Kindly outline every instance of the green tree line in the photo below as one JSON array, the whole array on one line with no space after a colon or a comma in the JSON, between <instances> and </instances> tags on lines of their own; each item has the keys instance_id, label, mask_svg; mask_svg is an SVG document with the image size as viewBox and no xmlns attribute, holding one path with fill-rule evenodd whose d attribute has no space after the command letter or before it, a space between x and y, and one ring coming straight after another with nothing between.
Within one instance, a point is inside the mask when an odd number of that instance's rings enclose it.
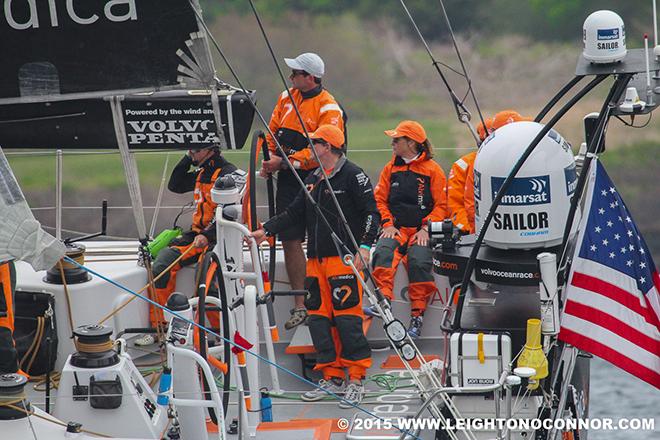
<instances>
[{"instance_id":1,"label":"green tree line","mask_svg":"<svg viewBox=\"0 0 660 440\"><path fill-rule=\"evenodd\" d=\"M561 41L572 40L581 35L583 21L591 12L601 9L609 9L618 13L625 21L628 39L640 41L644 33L653 34L652 11L652 0L443 0L454 31L458 33L479 35L484 37L506 34L518 34L540 41ZM264 19L278 20L292 13L329 16L345 14L353 14L364 20L388 20L403 30L412 31L409 21L399 0L254 0L254 4ZM449 34L442 12L440 0L404 0L424 36L431 40L443 39ZM248 0L200 0L207 20L213 20L217 15L235 12L243 14L252 13Z\"/></svg>"}]
</instances>

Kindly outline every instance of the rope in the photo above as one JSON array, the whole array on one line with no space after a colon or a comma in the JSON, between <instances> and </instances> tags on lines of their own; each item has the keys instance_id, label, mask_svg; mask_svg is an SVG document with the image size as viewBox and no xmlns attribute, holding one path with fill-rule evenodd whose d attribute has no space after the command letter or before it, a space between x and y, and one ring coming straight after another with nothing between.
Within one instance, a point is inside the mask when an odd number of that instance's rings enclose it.
<instances>
[{"instance_id":1,"label":"rope","mask_svg":"<svg viewBox=\"0 0 660 440\"><path fill-rule=\"evenodd\" d=\"M37 327L35 331L35 335L28 349L20 360L19 365L21 369L29 374L29 368L22 368L25 362L32 353L33 351L37 352L40 345L41 338L43 334L44 323L44 318L40 316L37 319ZM33 361L34 357L33 357L29 364L31 366Z\"/></svg>"},{"instance_id":2,"label":"rope","mask_svg":"<svg viewBox=\"0 0 660 440\"><path fill-rule=\"evenodd\" d=\"M193 246L194 245L190 245L187 249L162 272L152 280L154 283L167 273L186 255L192 250ZM112 312L101 319L98 324L101 325L120 311L133 301L137 296L133 296L126 301L116 309ZM150 283L148 283L136 292L139 295L150 286Z\"/></svg>"},{"instance_id":3,"label":"rope","mask_svg":"<svg viewBox=\"0 0 660 440\"><path fill-rule=\"evenodd\" d=\"M114 342L111 340L101 343L97 343L91 344L80 342L77 337L75 342L76 348L79 352L90 353L101 353L106 352L112 350L114 346Z\"/></svg>"},{"instance_id":4,"label":"rope","mask_svg":"<svg viewBox=\"0 0 660 440\"><path fill-rule=\"evenodd\" d=\"M73 337L74 326L73 325L73 318L72 313L70 296L68 288L64 271L63 260L60 260L58 263L60 275L63 283L63 288L65 295L68 318L71 337ZM80 264L77 261L65 256L65 260L66 259L76 264Z\"/></svg>"},{"instance_id":5,"label":"rope","mask_svg":"<svg viewBox=\"0 0 660 440\"><path fill-rule=\"evenodd\" d=\"M46 375L41 375L39 376L30 376L30 382L34 382L33 389L39 392L45 392L46 390L45 386L46 382ZM51 374L50 378L51 388L54 389L59 389L59 383L61 376L61 372L56 372Z\"/></svg>"},{"instance_id":6,"label":"rope","mask_svg":"<svg viewBox=\"0 0 660 440\"><path fill-rule=\"evenodd\" d=\"M155 301L157 300L151 262L151 256L148 250L143 245L142 250L145 254L143 259L148 279L148 286L147 290L149 298ZM163 327L163 320L164 318L161 312L156 325L158 341L165 341L165 333ZM159 350L161 361L165 365L166 359L164 351L164 345L160 345Z\"/></svg>"},{"instance_id":7,"label":"rope","mask_svg":"<svg viewBox=\"0 0 660 440\"><path fill-rule=\"evenodd\" d=\"M45 317L37 317L37 330L35 338L36 344L33 351L26 369L23 371L29 373L35 360L41 346L41 343L45 329ZM47 368L50 368L50 365L47 365ZM22 363L21 366L22 369Z\"/></svg>"},{"instance_id":8,"label":"rope","mask_svg":"<svg viewBox=\"0 0 660 440\"><path fill-rule=\"evenodd\" d=\"M54 419L37 414L35 411L29 411L23 408L18 407L13 404L6 403L4 404L0 403L0 406L6 406L17 411L19 411L29 416L34 416L38 418L46 421L66 428L68 426L67 424ZM113 436L108 435L89 430L83 429L81 427L80 431L85 433L104 438L113 438ZM13 403L19 403L23 400L16 402Z\"/></svg>"}]
</instances>

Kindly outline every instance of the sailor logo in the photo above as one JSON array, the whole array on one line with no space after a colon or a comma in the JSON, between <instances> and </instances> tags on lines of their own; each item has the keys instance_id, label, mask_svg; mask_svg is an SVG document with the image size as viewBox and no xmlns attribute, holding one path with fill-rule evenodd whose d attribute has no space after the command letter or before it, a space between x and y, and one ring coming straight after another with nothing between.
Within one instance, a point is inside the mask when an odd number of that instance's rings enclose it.
<instances>
[{"instance_id":1,"label":"sailor logo","mask_svg":"<svg viewBox=\"0 0 660 440\"><path fill-rule=\"evenodd\" d=\"M619 44L620 34L618 28L614 28L610 29L597 29L597 41L598 39L597 48L599 50L616 50L620 48Z\"/></svg>"},{"instance_id":2,"label":"sailor logo","mask_svg":"<svg viewBox=\"0 0 660 440\"><path fill-rule=\"evenodd\" d=\"M514 178L507 192L502 198L501 205L512 206L525 206L551 203L550 186L550 180L549 175L541 176L518 178ZM491 177L492 198L495 199L505 179L502 177Z\"/></svg>"}]
</instances>

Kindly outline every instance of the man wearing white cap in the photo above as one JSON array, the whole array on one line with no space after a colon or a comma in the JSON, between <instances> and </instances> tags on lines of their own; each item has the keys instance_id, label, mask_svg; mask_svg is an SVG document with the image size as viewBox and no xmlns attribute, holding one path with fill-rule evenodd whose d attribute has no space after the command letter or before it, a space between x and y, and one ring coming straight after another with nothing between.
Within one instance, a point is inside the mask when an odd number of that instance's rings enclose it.
<instances>
[{"instance_id":1,"label":"man wearing white cap","mask_svg":"<svg viewBox=\"0 0 660 440\"><path fill-rule=\"evenodd\" d=\"M310 149L305 133L312 133L322 125L334 125L345 133L345 113L332 95L323 88L321 79L325 73L324 61L316 53L304 53L295 58L285 58L285 63L292 69L289 78L293 86L280 94L269 123L269 128L283 148L294 168L289 170L276 147L275 140L268 134L267 139L268 147L271 152L271 160L263 162L262 174L278 172L276 203L277 214L282 213L293 200L300 189L293 173L297 173L303 181L311 171L318 166ZM306 261L302 246L305 236L305 225L293 225L288 229L280 232L279 237L283 246L286 267L292 290L302 290L304 286ZM294 308L289 319L285 324L285 328L290 329L304 322L307 316L303 297L296 295ZM293 106L292 99L299 111L305 126L304 130Z\"/></svg>"}]
</instances>

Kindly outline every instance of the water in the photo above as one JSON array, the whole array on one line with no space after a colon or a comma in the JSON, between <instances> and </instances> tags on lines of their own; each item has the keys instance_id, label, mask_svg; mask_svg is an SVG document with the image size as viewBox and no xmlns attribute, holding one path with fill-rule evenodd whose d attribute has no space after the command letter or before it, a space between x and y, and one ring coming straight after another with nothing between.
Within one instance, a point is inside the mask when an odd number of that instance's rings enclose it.
<instances>
[{"instance_id":1,"label":"water","mask_svg":"<svg viewBox=\"0 0 660 440\"><path fill-rule=\"evenodd\" d=\"M590 417L605 418L613 418L615 426L618 419L627 418L649 418L654 419L655 429L651 431L641 431L591 430L588 436L590 440L660 440L660 390L659 390L616 367L598 358L594 357L591 364L590 405Z\"/></svg>"}]
</instances>

